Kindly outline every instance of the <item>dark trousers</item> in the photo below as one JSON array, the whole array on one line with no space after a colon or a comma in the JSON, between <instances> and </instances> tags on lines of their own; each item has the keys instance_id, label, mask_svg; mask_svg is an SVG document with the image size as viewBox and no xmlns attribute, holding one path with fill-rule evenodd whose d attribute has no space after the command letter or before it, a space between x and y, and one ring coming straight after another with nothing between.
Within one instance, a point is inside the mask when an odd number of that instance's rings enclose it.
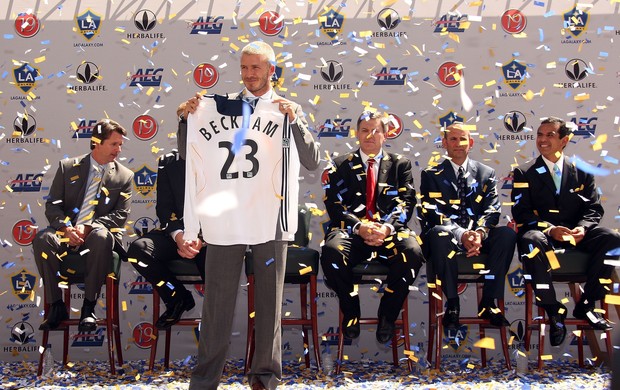
<instances>
[{"instance_id":1,"label":"dark trousers","mask_svg":"<svg viewBox=\"0 0 620 390\"><path fill-rule=\"evenodd\" d=\"M162 299L166 304L170 303L173 299L171 294L175 293L175 297L179 298L183 295L176 295L187 291L184 285L176 279L169 270L166 264L168 260L180 258L175 241L171 238L169 234L161 230L152 230L133 242L128 249L128 258L135 258L138 262L131 262L135 269L155 288ZM204 275L206 247L203 247L198 255L193 259L196 263L201 275Z\"/></svg>"},{"instance_id":2,"label":"dark trousers","mask_svg":"<svg viewBox=\"0 0 620 390\"><path fill-rule=\"evenodd\" d=\"M400 239L395 234L380 247L368 246L359 235L349 235L346 230L333 230L326 235L321 257L321 265L327 286L336 292L339 298L339 306L346 317L360 317L360 303L358 294L353 297L349 294L353 291L353 278L352 269L358 264L370 259L375 252L375 258L390 269L385 281L386 286L391 292L386 291L382 296L379 309L382 315L391 321L395 321L409 292L409 286L413 284L424 261L421 249L412 233L409 237Z\"/></svg>"},{"instance_id":3,"label":"dark trousers","mask_svg":"<svg viewBox=\"0 0 620 390\"><path fill-rule=\"evenodd\" d=\"M488 254L484 269L489 270L483 286L483 299L498 299L504 297L505 279L512 260L516 243L516 233L511 228L503 226L490 229L488 236L482 243L481 253ZM440 280L444 294L449 299L458 297L457 291L458 263L452 258L448 257L451 252L459 250L454 236L446 226L435 226L423 236L423 243L428 260L432 265L436 277Z\"/></svg>"},{"instance_id":4,"label":"dark trousers","mask_svg":"<svg viewBox=\"0 0 620 390\"><path fill-rule=\"evenodd\" d=\"M537 305L553 305L558 303L552 281L552 270L545 252L558 248L567 248L572 247L590 254L587 276L587 280L584 287L583 299L594 302L603 298L607 292L600 282L599 278L610 279L614 266L604 264L607 252L620 247L620 234L608 228L597 226L587 231L583 239L574 247L569 243L556 241L537 230L531 230L523 233L518 242L522 262L526 273L530 274L537 299ZM538 247L539 253L531 259L525 255L531 252ZM542 286L548 285L548 288L538 288Z\"/></svg>"},{"instance_id":5,"label":"dark trousers","mask_svg":"<svg viewBox=\"0 0 620 390\"><path fill-rule=\"evenodd\" d=\"M114 246L114 237L108 229L102 228L94 228L86 238L84 244L77 249L78 253L88 249L84 259L88 264L85 268L84 282L85 298L91 301L95 301L104 283L109 270ZM55 229L47 228L39 233L33 241L33 248L36 265L43 280L47 303L52 303L62 299L62 291L58 284L62 279L60 275L60 259L56 256L71 250L65 243L61 243Z\"/></svg>"}]
</instances>

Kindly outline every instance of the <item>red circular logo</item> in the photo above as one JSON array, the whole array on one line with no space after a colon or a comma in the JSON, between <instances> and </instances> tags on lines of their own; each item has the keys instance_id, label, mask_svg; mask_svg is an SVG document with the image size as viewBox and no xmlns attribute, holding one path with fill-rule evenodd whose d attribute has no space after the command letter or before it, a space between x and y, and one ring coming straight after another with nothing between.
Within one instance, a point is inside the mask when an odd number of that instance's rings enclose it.
<instances>
[{"instance_id":1,"label":"red circular logo","mask_svg":"<svg viewBox=\"0 0 620 390\"><path fill-rule=\"evenodd\" d=\"M501 17L501 24L503 29L508 33L513 34L517 34L521 32L525 29L526 25L526 18L524 14L520 11L515 9L509 9L504 12Z\"/></svg>"},{"instance_id":2,"label":"red circular logo","mask_svg":"<svg viewBox=\"0 0 620 390\"><path fill-rule=\"evenodd\" d=\"M266 11L261 14L259 18L259 27L262 33L268 36L273 36L279 34L283 28L284 25L283 20L277 12L270 11Z\"/></svg>"},{"instance_id":3,"label":"red circular logo","mask_svg":"<svg viewBox=\"0 0 620 390\"><path fill-rule=\"evenodd\" d=\"M457 294L459 295L463 294L466 290L468 286L468 284L466 283L458 283L457 286Z\"/></svg>"},{"instance_id":4,"label":"red circular logo","mask_svg":"<svg viewBox=\"0 0 620 390\"><path fill-rule=\"evenodd\" d=\"M136 117L132 125L134 134L137 138L144 141L152 139L157 133L158 129L158 125L155 119L148 115L143 115Z\"/></svg>"},{"instance_id":5,"label":"red circular logo","mask_svg":"<svg viewBox=\"0 0 620 390\"><path fill-rule=\"evenodd\" d=\"M152 338L153 332L153 324L146 322L142 322L135 325L132 331L133 338L134 342L139 348L144 349L149 349L153 344L156 340Z\"/></svg>"},{"instance_id":6,"label":"red circular logo","mask_svg":"<svg viewBox=\"0 0 620 390\"><path fill-rule=\"evenodd\" d=\"M207 89L212 87L217 84L219 78L219 74L217 70L213 65L206 63L202 63L195 68L193 74L194 82L200 87Z\"/></svg>"},{"instance_id":7,"label":"red circular logo","mask_svg":"<svg viewBox=\"0 0 620 390\"><path fill-rule=\"evenodd\" d=\"M20 220L13 226L12 231L14 241L18 244L22 246L27 246L31 244L36 235L38 230L36 226L29 220Z\"/></svg>"},{"instance_id":8,"label":"red circular logo","mask_svg":"<svg viewBox=\"0 0 620 390\"><path fill-rule=\"evenodd\" d=\"M437 73L439 80L441 84L447 87L452 87L457 86L460 82L460 77L456 77L454 75L458 73L461 77L463 73L461 69L457 69L458 64L452 61L448 61L440 65Z\"/></svg>"},{"instance_id":9,"label":"red circular logo","mask_svg":"<svg viewBox=\"0 0 620 390\"><path fill-rule=\"evenodd\" d=\"M29 38L34 36L38 33L40 28L40 24L38 18L33 14L29 14L23 13L18 15L15 21L15 27L16 33L20 36L25 38Z\"/></svg>"},{"instance_id":10,"label":"red circular logo","mask_svg":"<svg viewBox=\"0 0 620 390\"><path fill-rule=\"evenodd\" d=\"M404 129L402 120L396 114L390 113L389 114L386 138L389 139L394 139L401 135Z\"/></svg>"}]
</instances>

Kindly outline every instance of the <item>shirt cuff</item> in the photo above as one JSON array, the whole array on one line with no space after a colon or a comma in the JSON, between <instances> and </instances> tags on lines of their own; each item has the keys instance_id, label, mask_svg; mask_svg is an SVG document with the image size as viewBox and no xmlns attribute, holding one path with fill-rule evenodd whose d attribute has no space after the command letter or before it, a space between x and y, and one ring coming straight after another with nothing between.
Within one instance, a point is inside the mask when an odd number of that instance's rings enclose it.
<instances>
[{"instance_id":1,"label":"shirt cuff","mask_svg":"<svg viewBox=\"0 0 620 390\"><path fill-rule=\"evenodd\" d=\"M179 229L176 230L170 233L170 237L176 242L176 237L179 233L183 233L183 230Z\"/></svg>"}]
</instances>

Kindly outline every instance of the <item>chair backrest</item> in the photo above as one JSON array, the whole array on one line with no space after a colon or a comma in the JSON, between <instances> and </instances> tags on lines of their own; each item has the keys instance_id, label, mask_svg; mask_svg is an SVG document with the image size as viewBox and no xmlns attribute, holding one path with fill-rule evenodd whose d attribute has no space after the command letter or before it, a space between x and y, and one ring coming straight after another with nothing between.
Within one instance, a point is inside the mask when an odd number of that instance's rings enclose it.
<instances>
[{"instance_id":1,"label":"chair backrest","mask_svg":"<svg viewBox=\"0 0 620 390\"><path fill-rule=\"evenodd\" d=\"M298 228L296 233L294 237L294 241L289 244L294 245L301 247L306 247L309 243L309 233L310 227L311 213L305 205L298 205Z\"/></svg>"}]
</instances>

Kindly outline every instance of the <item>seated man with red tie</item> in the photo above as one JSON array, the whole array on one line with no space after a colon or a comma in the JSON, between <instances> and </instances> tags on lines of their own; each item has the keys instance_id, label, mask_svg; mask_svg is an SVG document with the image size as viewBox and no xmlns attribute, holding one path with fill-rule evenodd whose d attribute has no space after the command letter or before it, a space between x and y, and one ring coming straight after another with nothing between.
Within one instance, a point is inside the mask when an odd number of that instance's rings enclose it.
<instances>
[{"instance_id":1,"label":"seated man with red tie","mask_svg":"<svg viewBox=\"0 0 620 390\"><path fill-rule=\"evenodd\" d=\"M330 230L326 235L321 257L321 265L327 286L336 292L339 298L339 305L344 317L342 327L344 336L351 339L359 337L360 300L354 289L351 270L358 264L374 259L389 267L378 315L379 319L376 336L378 342L385 343L391 339L400 310L424 260L421 249L414 234L407 226L415 206L415 194L411 162L403 156L386 152L383 146L386 140L387 125L385 116L378 112L363 112L357 122L357 139L360 146L358 150L335 158L329 168L329 184L325 186L324 202L330 218Z\"/></svg>"}]
</instances>

